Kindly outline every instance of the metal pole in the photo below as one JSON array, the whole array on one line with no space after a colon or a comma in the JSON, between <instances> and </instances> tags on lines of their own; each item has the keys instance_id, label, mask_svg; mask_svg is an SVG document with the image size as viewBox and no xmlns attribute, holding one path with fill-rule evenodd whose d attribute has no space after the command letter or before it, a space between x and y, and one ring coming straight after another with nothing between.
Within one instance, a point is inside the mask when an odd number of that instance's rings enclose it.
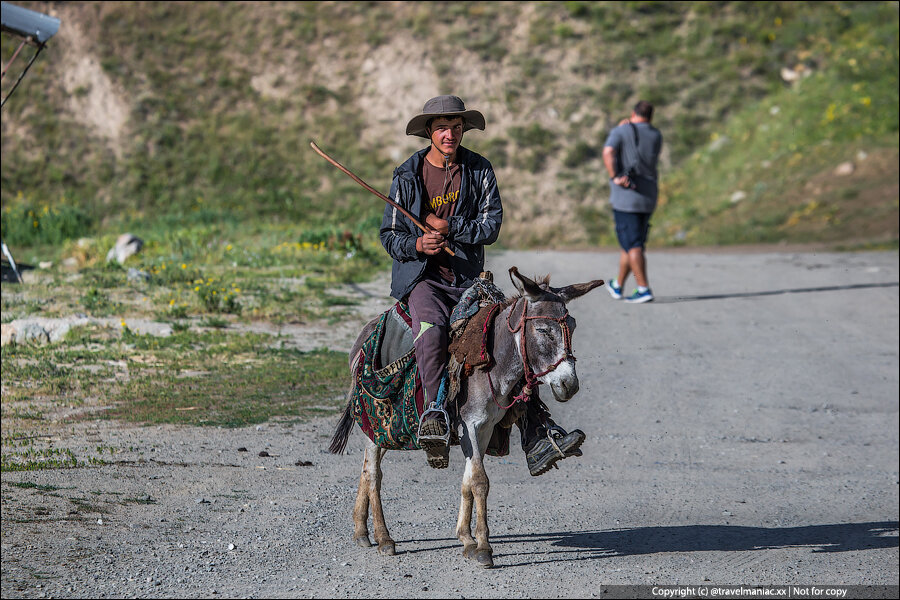
<instances>
[{"instance_id":1,"label":"metal pole","mask_svg":"<svg viewBox=\"0 0 900 600\"><path fill-rule=\"evenodd\" d=\"M6 244L2 242L2 253L6 256L17 279L19 283L24 284L24 281L21 276L17 268L17 266Z\"/></svg>"}]
</instances>

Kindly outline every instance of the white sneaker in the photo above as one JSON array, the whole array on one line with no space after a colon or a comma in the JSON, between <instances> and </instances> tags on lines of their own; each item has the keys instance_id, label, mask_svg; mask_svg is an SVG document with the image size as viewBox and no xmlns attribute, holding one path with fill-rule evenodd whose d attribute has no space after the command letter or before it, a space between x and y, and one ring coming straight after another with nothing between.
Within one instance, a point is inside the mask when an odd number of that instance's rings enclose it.
<instances>
[{"instance_id":1,"label":"white sneaker","mask_svg":"<svg viewBox=\"0 0 900 600\"><path fill-rule=\"evenodd\" d=\"M613 299L620 299L623 297L621 288L618 284L615 278L607 282L607 290Z\"/></svg>"},{"instance_id":2,"label":"white sneaker","mask_svg":"<svg viewBox=\"0 0 900 600\"><path fill-rule=\"evenodd\" d=\"M641 292L635 289L632 295L625 299L626 302L631 303L643 303L648 302L653 300L654 298L649 288L645 291Z\"/></svg>"}]
</instances>

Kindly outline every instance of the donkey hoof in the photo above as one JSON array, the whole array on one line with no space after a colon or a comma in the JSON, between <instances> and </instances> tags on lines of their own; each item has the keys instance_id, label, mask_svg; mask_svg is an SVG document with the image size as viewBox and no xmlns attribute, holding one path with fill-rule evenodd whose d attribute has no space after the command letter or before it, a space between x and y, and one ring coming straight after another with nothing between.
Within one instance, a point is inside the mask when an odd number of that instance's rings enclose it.
<instances>
[{"instance_id":1,"label":"donkey hoof","mask_svg":"<svg viewBox=\"0 0 900 600\"><path fill-rule=\"evenodd\" d=\"M395 555L395 543L392 541L380 543L378 549L379 553L386 556L391 556Z\"/></svg>"},{"instance_id":2,"label":"donkey hoof","mask_svg":"<svg viewBox=\"0 0 900 600\"><path fill-rule=\"evenodd\" d=\"M479 565L485 568L490 568L494 566L491 550L481 550L476 553L475 558Z\"/></svg>"},{"instance_id":3,"label":"donkey hoof","mask_svg":"<svg viewBox=\"0 0 900 600\"><path fill-rule=\"evenodd\" d=\"M477 544L468 544L464 546L462 553L465 558L470 559L475 558L475 552L477 548Z\"/></svg>"},{"instance_id":4,"label":"donkey hoof","mask_svg":"<svg viewBox=\"0 0 900 600\"><path fill-rule=\"evenodd\" d=\"M355 536L354 539L355 543L360 547L364 548L368 548L373 545L369 539L367 535L363 535L359 536Z\"/></svg>"}]
</instances>

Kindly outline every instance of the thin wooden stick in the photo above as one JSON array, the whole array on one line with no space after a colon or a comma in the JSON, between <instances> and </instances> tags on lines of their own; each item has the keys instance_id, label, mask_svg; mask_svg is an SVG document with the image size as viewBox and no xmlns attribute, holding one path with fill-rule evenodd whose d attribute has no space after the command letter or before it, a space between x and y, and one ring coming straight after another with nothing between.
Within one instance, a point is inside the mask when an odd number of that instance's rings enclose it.
<instances>
[{"instance_id":1,"label":"thin wooden stick","mask_svg":"<svg viewBox=\"0 0 900 600\"><path fill-rule=\"evenodd\" d=\"M426 233L431 233L433 230L424 226L414 217L410 213L386 196L372 187L345 167L324 152L311 140L310 145L314 151L330 163L339 169L355 181L361 186L398 210L408 218L421 230ZM444 250L452 256L455 256L454 252L448 247L444 247Z\"/></svg>"}]
</instances>

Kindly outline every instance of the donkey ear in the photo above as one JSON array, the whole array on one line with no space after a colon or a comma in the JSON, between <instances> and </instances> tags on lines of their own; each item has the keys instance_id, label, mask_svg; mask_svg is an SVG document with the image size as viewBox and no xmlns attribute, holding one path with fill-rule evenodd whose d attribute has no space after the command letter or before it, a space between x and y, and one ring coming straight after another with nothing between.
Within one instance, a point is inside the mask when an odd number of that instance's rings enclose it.
<instances>
[{"instance_id":1,"label":"donkey ear","mask_svg":"<svg viewBox=\"0 0 900 600\"><path fill-rule=\"evenodd\" d=\"M519 273L518 268L514 266L509 269L510 278L516 288L521 296L526 297L532 300L536 300L547 293L537 283L525 276Z\"/></svg>"},{"instance_id":2,"label":"donkey ear","mask_svg":"<svg viewBox=\"0 0 900 600\"><path fill-rule=\"evenodd\" d=\"M589 282L570 285L559 289L552 288L553 292L559 296L566 303L585 294L590 291L604 284L604 280L594 280Z\"/></svg>"}]
</instances>

